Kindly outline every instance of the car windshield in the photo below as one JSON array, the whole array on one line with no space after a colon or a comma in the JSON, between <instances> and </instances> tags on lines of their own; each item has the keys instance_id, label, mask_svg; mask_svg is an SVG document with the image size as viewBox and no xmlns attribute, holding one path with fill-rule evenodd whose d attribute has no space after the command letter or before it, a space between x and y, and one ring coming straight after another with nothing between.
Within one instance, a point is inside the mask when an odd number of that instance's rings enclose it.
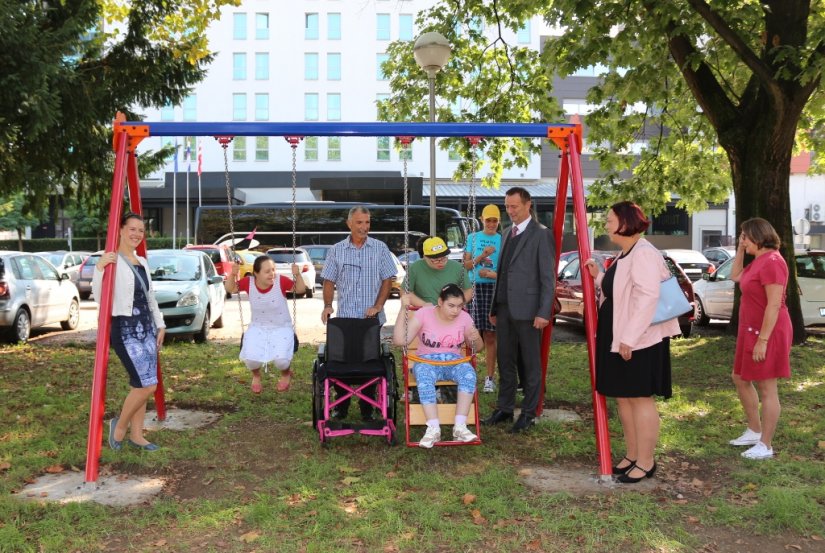
<instances>
[{"instance_id":1,"label":"car windshield","mask_svg":"<svg viewBox=\"0 0 825 553\"><path fill-rule=\"evenodd\" d=\"M810 254L805 255L797 255L795 259L797 268L797 273L798 277L825 279L825 254L816 255Z\"/></svg>"},{"instance_id":2,"label":"car windshield","mask_svg":"<svg viewBox=\"0 0 825 553\"><path fill-rule=\"evenodd\" d=\"M148 260L151 271L151 278L156 281L196 281L201 279L201 269L198 256L153 255Z\"/></svg>"},{"instance_id":3,"label":"car windshield","mask_svg":"<svg viewBox=\"0 0 825 553\"><path fill-rule=\"evenodd\" d=\"M300 251L296 252L293 259L293 251L280 251L278 252L268 252L267 255L276 263L288 263L290 264L294 262L298 263L307 261L305 253Z\"/></svg>"},{"instance_id":4,"label":"car windshield","mask_svg":"<svg viewBox=\"0 0 825 553\"><path fill-rule=\"evenodd\" d=\"M42 254L41 257L47 259L50 263L56 267L61 267L64 258L64 254Z\"/></svg>"}]
</instances>

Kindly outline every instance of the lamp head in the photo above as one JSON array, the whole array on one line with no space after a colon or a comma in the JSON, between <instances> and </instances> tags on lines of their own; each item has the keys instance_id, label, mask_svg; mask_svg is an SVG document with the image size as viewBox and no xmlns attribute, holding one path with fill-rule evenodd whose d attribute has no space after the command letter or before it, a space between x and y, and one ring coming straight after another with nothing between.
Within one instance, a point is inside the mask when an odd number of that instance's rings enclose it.
<instances>
[{"instance_id":1,"label":"lamp head","mask_svg":"<svg viewBox=\"0 0 825 553\"><path fill-rule=\"evenodd\" d=\"M435 74L443 68L449 61L452 49L446 38L438 32L428 32L421 35L416 41L414 45L414 57L418 65L427 72L430 78L434 78Z\"/></svg>"}]
</instances>

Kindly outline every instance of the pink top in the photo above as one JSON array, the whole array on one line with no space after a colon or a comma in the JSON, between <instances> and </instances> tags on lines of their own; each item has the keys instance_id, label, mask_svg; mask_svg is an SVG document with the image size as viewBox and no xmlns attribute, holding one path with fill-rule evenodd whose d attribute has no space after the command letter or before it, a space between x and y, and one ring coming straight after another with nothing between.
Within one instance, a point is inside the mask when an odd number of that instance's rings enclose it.
<instances>
[{"instance_id":1,"label":"pink top","mask_svg":"<svg viewBox=\"0 0 825 553\"><path fill-rule=\"evenodd\" d=\"M454 321L447 323L440 320L436 312L437 306L429 306L418 309L414 316L422 324L417 336L419 343L417 351L419 355L433 353L451 353L462 354L461 348L464 346L466 333L473 327L472 317L465 311L461 311Z\"/></svg>"},{"instance_id":2,"label":"pink top","mask_svg":"<svg viewBox=\"0 0 825 553\"><path fill-rule=\"evenodd\" d=\"M617 259L613 287L613 340L611 346L611 352L618 352L620 344L624 343L634 350L644 349L662 341L663 339L681 333L677 318L657 324L651 324L659 297L660 283L671 276L670 272L662 255L648 240L641 238L624 258ZM600 287L605 273L600 273L596 278L596 285Z\"/></svg>"}]
</instances>

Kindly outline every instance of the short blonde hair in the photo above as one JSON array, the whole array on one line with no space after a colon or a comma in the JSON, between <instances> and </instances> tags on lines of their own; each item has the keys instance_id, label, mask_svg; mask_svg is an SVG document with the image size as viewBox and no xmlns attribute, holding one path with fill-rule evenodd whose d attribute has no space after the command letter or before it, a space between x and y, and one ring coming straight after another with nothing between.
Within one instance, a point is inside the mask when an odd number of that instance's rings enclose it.
<instances>
[{"instance_id":1,"label":"short blonde hair","mask_svg":"<svg viewBox=\"0 0 825 553\"><path fill-rule=\"evenodd\" d=\"M760 248L765 248L777 250L781 247L781 240L778 234L772 225L766 220L758 217L749 219L743 222L741 226L742 233Z\"/></svg>"}]
</instances>

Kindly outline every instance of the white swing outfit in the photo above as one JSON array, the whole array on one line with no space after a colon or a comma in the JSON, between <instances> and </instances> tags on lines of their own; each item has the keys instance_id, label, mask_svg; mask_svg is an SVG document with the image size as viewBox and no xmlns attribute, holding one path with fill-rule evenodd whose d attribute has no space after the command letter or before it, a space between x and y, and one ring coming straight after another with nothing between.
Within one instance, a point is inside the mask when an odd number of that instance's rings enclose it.
<instances>
[{"instance_id":1,"label":"white swing outfit","mask_svg":"<svg viewBox=\"0 0 825 553\"><path fill-rule=\"evenodd\" d=\"M278 369L283 371L289 368L293 356L294 332L286 298L281 287L281 279L290 280L284 276L276 278L273 286L265 292L261 292L255 284L253 276L248 276L248 290L242 290L248 293L251 311L251 321L244 334L242 347L239 358L251 370L272 362Z\"/></svg>"}]
</instances>

